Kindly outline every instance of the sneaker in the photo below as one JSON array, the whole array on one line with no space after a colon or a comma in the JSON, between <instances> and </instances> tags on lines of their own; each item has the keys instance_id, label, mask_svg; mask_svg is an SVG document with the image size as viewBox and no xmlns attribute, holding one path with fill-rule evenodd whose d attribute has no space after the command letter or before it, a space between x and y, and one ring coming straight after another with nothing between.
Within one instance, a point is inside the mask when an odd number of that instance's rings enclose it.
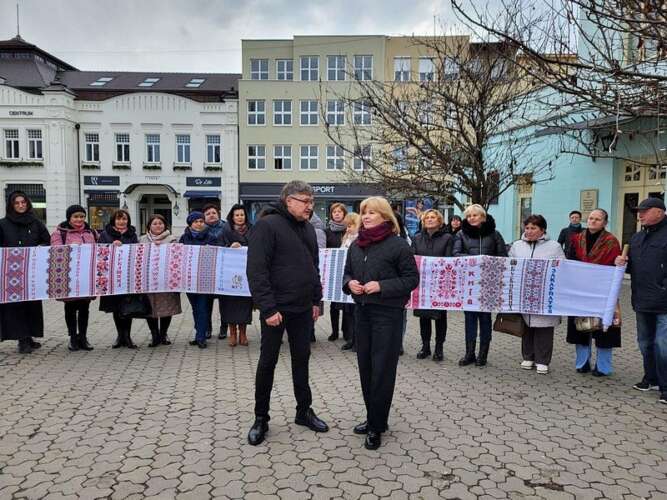
<instances>
[{"instance_id":1,"label":"sneaker","mask_svg":"<svg viewBox=\"0 0 667 500\"><path fill-rule=\"evenodd\" d=\"M667 392L662 392L660 397L658 401L658 402L663 404L667 404Z\"/></svg>"},{"instance_id":2,"label":"sneaker","mask_svg":"<svg viewBox=\"0 0 667 500\"><path fill-rule=\"evenodd\" d=\"M642 381L634 385L633 388L640 391L644 392L652 390L658 390L659 386L651 384L647 381L644 378Z\"/></svg>"},{"instance_id":3,"label":"sneaker","mask_svg":"<svg viewBox=\"0 0 667 500\"><path fill-rule=\"evenodd\" d=\"M534 368L534 363L533 361L525 360L521 362L520 366L521 368L526 370L530 370Z\"/></svg>"},{"instance_id":4,"label":"sneaker","mask_svg":"<svg viewBox=\"0 0 667 500\"><path fill-rule=\"evenodd\" d=\"M549 369L548 365L538 364L536 364L536 370L538 374L547 374L549 373Z\"/></svg>"}]
</instances>

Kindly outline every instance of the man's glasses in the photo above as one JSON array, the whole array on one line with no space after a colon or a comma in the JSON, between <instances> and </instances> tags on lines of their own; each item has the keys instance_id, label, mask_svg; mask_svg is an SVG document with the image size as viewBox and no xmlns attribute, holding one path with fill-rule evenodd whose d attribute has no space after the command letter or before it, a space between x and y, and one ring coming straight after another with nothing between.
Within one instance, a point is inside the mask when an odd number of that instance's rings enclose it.
<instances>
[{"instance_id":1,"label":"man's glasses","mask_svg":"<svg viewBox=\"0 0 667 500\"><path fill-rule=\"evenodd\" d=\"M291 196L289 197L304 204L305 205L310 206L314 206L314 201L312 198L304 199L299 198L295 196Z\"/></svg>"}]
</instances>

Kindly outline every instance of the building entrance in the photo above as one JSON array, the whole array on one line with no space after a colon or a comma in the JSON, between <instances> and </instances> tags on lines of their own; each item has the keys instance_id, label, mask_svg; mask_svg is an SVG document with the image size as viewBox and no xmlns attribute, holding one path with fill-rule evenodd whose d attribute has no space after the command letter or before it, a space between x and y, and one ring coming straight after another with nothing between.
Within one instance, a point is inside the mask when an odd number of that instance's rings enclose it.
<instances>
[{"instance_id":1,"label":"building entrance","mask_svg":"<svg viewBox=\"0 0 667 500\"><path fill-rule=\"evenodd\" d=\"M143 194L139 203L139 227L136 227L140 234L145 234L147 222L151 215L156 214L162 215L167 221L169 227L172 228L172 206L168 197L163 194Z\"/></svg>"},{"instance_id":2,"label":"building entrance","mask_svg":"<svg viewBox=\"0 0 667 500\"><path fill-rule=\"evenodd\" d=\"M617 207L619 216L619 226L616 230L616 236L620 239L622 244L628 243L632 235L640 229L636 214L633 210L644 198L653 197L664 199L665 185L667 178L667 165L642 165L626 161L620 172Z\"/></svg>"}]
</instances>

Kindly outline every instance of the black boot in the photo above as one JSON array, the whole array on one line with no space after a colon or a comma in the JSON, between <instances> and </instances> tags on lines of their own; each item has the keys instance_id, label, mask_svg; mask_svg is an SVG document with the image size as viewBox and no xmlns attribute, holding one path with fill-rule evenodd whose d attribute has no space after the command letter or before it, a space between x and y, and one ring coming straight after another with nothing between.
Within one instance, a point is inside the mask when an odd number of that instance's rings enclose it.
<instances>
[{"instance_id":1,"label":"black boot","mask_svg":"<svg viewBox=\"0 0 667 500\"><path fill-rule=\"evenodd\" d=\"M431 354L430 346L425 344L423 344L421 350L416 354L417 359L424 359L430 356Z\"/></svg>"},{"instance_id":2,"label":"black boot","mask_svg":"<svg viewBox=\"0 0 667 500\"><path fill-rule=\"evenodd\" d=\"M77 340L78 342L79 348L82 350L88 351L92 351L93 347L89 344L86 333L84 333L79 335Z\"/></svg>"},{"instance_id":3,"label":"black boot","mask_svg":"<svg viewBox=\"0 0 667 500\"><path fill-rule=\"evenodd\" d=\"M42 344L36 341L31 337L28 337L28 341L30 345L30 346L33 350L41 348Z\"/></svg>"},{"instance_id":4,"label":"black boot","mask_svg":"<svg viewBox=\"0 0 667 500\"><path fill-rule=\"evenodd\" d=\"M112 346L112 348L116 349L127 345L127 341L125 332L123 331L118 331L116 340Z\"/></svg>"},{"instance_id":5,"label":"black boot","mask_svg":"<svg viewBox=\"0 0 667 500\"><path fill-rule=\"evenodd\" d=\"M476 341L474 340L472 341L466 341L466 352L464 356L458 362L459 366L465 366L475 363L476 359L475 353Z\"/></svg>"},{"instance_id":6,"label":"black boot","mask_svg":"<svg viewBox=\"0 0 667 500\"><path fill-rule=\"evenodd\" d=\"M486 343L481 343L480 346L479 355L475 363L476 366L484 366L487 364L487 360L490 344L489 342L484 342Z\"/></svg>"},{"instance_id":7,"label":"black boot","mask_svg":"<svg viewBox=\"0 0 667 500\"><path fill-rule=\"evenodd\" d=\"M439 342L436 342L436 343L433 356L433 360L436 361L443 361L444 357L443 350L443 344Z\"/></svg>"},{"instance_id":8,"label":"black boot","mask_svg":"<svg viewBox=\"0 0 667 500\"><path fill-rule=\"evenodd\" d=\"M150 343L149 342L148 347L156 347L160 345L161 345L161 341L159 332L157 330L153 329L152 329L150 333L151 333L151 337L152 339Z\"/></svg>"},{"instance_id":9,"label":"black boot","mask_svg":"<svg viewBox=\"0 0 667 500\"><path fill-rule=\"evenodd\" d=\"M18 342L18 353L23 354L28 354L32 352L33 350L28 339L19 339Z\"/></svg>"},{"instance_id":10,"label":"black boot","mask_svg":"<svg viewBox=\"0 0 667 500\"><path fill-rule=\"evenodd\" d=\"M78 351L80 348L77 336L75 333L70 333L69 337L69 341L68 350L72 352Z\"/></svg>"},{"instance_id":11,"label":"black boot","mask_svg":"<svg viewBox=\"0 0 667 500\"><path fill-rule=\"evenodd\" d=\"M248 434L247 439L249 444L254 446L258 445L263 442L266 434L269 428L267 419L262 417L256 417L255 421L252 426Z\"/></svg>"},{"instance_id":12,"label":"black boot","mask_svg":"<svg viewBox=\"0 0 667 500\"><path fill-rule=\"evenodd\" d=\"M126 343L126 347L128 347L130 349L138 349L138 346L132 342L131 335L130 331L128 331L125 333Z\"/></svg>"}]
</instances>

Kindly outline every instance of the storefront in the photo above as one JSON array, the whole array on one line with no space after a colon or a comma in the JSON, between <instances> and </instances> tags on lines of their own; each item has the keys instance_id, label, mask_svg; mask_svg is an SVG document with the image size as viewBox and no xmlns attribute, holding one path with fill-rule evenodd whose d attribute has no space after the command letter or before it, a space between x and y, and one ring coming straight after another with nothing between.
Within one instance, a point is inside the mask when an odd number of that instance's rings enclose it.
<instances>
[{"instance_id":1,"label":"storefront","mask_svg":"<svg viewBox=\"0 0 667 500\"><path fill-rule=\"evenodd\" d=\"M188 203L188 211L201 210L206 204L215 204L220 210L221 204L221 190L211 189L212 188L221 188L221 177L186 177L186 185L188 189L184 192L183 197L187 199ZM223 217L227 214L222 214Z\"/></svg>"},{"instance_id":2,"label":"storefront","mask_svg":"<svg viewBox=\"0 0 667 500\"><path fill-rule=\"evenodd\" d=\"M83 177L84 191L88 212L88 220L91 227L99 231L103 230L106 225L110 222L113 211L120 207L119 194L120 176L91 176L87 175Z\"/></svg>"},{"instance_id":3,"label":"storefront","mask_svg":"<svg viewBox=\"0 0 667 500\"><path fill-rule=\"evenodd\" d=\"M30 198L35 216L46 225L46 192L44 186L41 184L7 184L5 188L5 201L7 202L11 194L16 191L22 191Z\"/></svg>"},{"instance_id":4,"label":"storefront","mask_svg":"<svg viewBox=\"0 0 667 500\"><path fill-rule=\"evenodd\" d=\"M384 195L384 193L380 186L369 184L311 184L315 194L315 204L314 211L325 223L328 219L329 207L334 203L339 202L344 204L349 211L358 212L361 201L370 196ZM247 208L252 222L256 221L257 215L266 204L277 201L284 184L278 183L241 183L240 188L241 201Z\"/></svg>"}]
</instances>

